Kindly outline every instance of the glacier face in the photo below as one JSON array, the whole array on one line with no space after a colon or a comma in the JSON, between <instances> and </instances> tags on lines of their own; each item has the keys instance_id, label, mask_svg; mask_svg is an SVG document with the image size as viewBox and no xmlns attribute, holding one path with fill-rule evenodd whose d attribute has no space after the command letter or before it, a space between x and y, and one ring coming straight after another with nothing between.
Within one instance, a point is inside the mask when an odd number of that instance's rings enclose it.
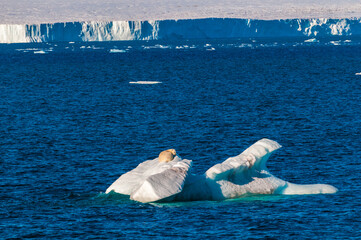
<instances>
[{"instance_id":1,"label":"glacier face","mask_svg":"<svg viewBox=\"0 0 361 240\"><path fill-rule=\"evenodd\" d=\"M255 37L275 37L330 36L334 35L343 36L356 36L361 35L361 18L343 19L329 19L325 18L309 19L269 20L261 20L222 18L208 18L206 19L170 20L142 21L116 21L100 22L96 21L38 24L0 24L0 43L52 42L75 41L73 42L104 41L141 40L193 39L230 38Z\"/></svg>"}]
</instances>

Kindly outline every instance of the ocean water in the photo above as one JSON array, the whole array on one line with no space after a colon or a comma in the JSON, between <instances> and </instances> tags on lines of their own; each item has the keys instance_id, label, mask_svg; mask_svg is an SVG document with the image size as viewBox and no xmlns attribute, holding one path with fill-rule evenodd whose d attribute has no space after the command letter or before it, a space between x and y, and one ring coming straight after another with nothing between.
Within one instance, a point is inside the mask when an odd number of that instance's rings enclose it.
<instances>
[{"instance_id":1,"label":"ocean water","mask_svg":"<svg viewBox=\"0 0 361 240\"><path fill-rule=\"evenodd\" d=\"M292 39L203 40L176 42L152 42L66 43L0 45L0 238L5 239L275 239L356 239L360 237L361 143L361 76L355 74L361 72L361 41L357 39ZM181 157L193 160L193 172L200 174L215 164L240 153L251 144L264 137L278 141L283 147L268 160L268 168L276 177L295 183L327 183L339 188L339 192L331 195L267 196L252 196L224 201L206 201L145 204L132 201L118 194L104 194L107 187L121 175L148 159L155 159L163 149L175 148Z\"/></svg>"}]
</instances>

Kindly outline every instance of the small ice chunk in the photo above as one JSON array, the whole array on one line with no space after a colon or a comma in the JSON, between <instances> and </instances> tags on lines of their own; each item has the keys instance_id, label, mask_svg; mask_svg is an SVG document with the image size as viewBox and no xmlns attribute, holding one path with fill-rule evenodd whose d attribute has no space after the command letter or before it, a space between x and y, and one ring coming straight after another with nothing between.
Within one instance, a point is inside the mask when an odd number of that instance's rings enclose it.
<instances>
[{"instance_id":1,"label":"small ice chunk","mask_svg":"<svg viewBox=\"0 0 361 240\"><path fill-rule=\"evenodd\" d=\"M40 51L35 51L32 53L37 54L46 54L46 52L42 50L38 50Z\"/></svg>"},{"instance_id":2,"label":"small ice chunk","mask_svg":"<svg viewBox=\"0 0 361 240\"><path fill-rule=\"evenodd\" d=\"M340 45L340 42L342 41L331 41L329 42L333 45Z\"/></svg>"},{"instance_id":3,"label":"small ice chunk","mask_svg":"<svg viewBox=\"0 0 361 240\"><path fill-rule=\"evenodd\" d=\"M117 49L110 49L109 53L125 53L126 51L127 50Z\"/></svg>"},{"instance_id":4,"label":"small ice chunk","mask_svg":"<svg viewBox=\"0 0 361 240\"><path fill-rule=\"evenodd\" d=\"M315 38L310 38L312 39L308 39L303 42L317 42L319 41Z\"/></svg>"},{"instance_id":5,"label":"small ice chunk","mask_svg":"<svg viewBox=\"0 0 361 240\"><path fill-rule=\"evenodd\" d=\"M169 47L170 46L157 44L154 46L157 48L164 49L168 49Z\"/></svg>"},{"instance_id":6,"label":"small ice chunk","mask_svg":"<svg viewBox=\"0 0 361 240\"><path fill-rule=\"evenodd\" d=\"M163 82L158 81L132 81L128 83L131 84L159 84Z\"/></svg>"}]
</instances>

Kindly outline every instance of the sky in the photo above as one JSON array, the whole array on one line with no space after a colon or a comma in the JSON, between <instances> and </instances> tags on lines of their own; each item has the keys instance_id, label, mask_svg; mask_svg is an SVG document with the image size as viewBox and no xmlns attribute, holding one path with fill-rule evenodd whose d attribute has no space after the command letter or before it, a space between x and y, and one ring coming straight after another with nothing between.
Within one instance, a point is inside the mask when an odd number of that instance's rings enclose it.
<instances>
[{"instance_id":1,"label":"sky","mask_svg":"<svg viewBox=\"0 0 361 240\"><path fill-rule=\"evenodd\" d=\"M312 18L342 18L361 17L361 0L247 0L178 0L0 0L0 24L48 23L61 22L86 21L140 20L186 19L217 17L218 18L245 18L270 20L275 19Z\"/></svg>"}]
</instances>

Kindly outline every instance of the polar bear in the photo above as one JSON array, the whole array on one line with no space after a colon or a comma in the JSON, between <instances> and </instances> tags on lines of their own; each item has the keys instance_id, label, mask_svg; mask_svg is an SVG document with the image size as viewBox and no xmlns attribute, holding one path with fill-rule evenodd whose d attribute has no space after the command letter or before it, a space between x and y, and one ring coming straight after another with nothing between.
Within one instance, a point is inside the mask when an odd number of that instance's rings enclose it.
<instances>
[{"instance_id":1,"label":"polar bear","mask_svg":"<svg viewBox=\"0 0 361 240\"><path fill-rule=\"evenodd\" d=\"M175 149L167 149L169 150L162 151L159 155L159 162L169 162L173 160L176 155L176 153Z\"/></svg>"}]
</instances>

